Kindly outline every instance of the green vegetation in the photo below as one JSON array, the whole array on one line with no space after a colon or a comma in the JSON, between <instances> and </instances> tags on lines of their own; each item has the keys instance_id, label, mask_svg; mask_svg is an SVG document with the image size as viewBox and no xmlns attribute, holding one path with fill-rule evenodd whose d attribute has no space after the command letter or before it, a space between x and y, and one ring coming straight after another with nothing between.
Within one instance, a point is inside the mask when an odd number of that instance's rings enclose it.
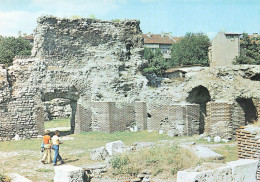
<instances>
[{"instance_id":1,"label":"green vegetation","mask_svg":"<svg viewBox=\"0 0 260 182\"><path fill-rule=\"evenodd\" d=\"M53 170L51 169L41 169L43 168L35 170L38 172L46 173L53 172Z\"/></svg>"},{"instance_id":2,"label":"green vegetation","mask_svg":"<svg viewBox=\"0 0 260 182\"><path fill-rule=\"evenodd\" d=\"M4 64L8 65L8 66L12 64L13 60L14 57L18 55L25 55L23 56L31 55L32 44L31 46L29 42L30 41L25 40L21 37L17 38L13 37L4 37L0 36L0 64Z\"/></svg>"},{"instance_id":3,"label":"green vegetation","mask_svg":"<svg viewBox=\"0 0 260 182\"><path fill-rule=\"evenodd\" d=\"M147 48L145 48L144 51L144 58L149 61L148 62L147 66L143 69L143 72L148 73L154 73L158 76L162 76L165 70L167 70L170 66L171 65L170 62L164 59L162 54L160 50L161 49L156 49L154 53L151 49Z\"/></svg>"},{"instance_id":4,"label":"green vegetation","mask_svg":"<svg viewBox=\"0 0 260 182\"><path fill-rule=\"evenodd\" d=\"M171 49L170 47L171 53L171 58L170 60L164 59L160 49L156 49L155 51L152 51L152 49L146 48L144 50L144 58L149 61L147 65L143 70L144 73L154 73L158 76L162 76L165 71L171 67L187 65L193 65L197 64L205 66L209 66L208 59L208 49L210 45L210 41L206 34L199 33L188 33L176 43L172 44Z\"/></svg>"},{"instance_id":5,"label":"green vegetation","mask_svg":"<svg viewBox=\"0 0 260 182\"><path fill-rule=\"evenodd\" d=\"M234 64L247 64L260 65L260 37L251 37L251 39L247 33L244 33L242 36L240 44L240 56L235 59Z\"/></svg>"},{"instance_id":6,"label":"green vegetation","mask_svg":"<svg viewBox=\"0 0 260 182\"><path fill-rule=\"evenodd\" d=\"M228 162L238 160L237 149L238 151L237 146L238 145L225 145L221 146L215 149L214 151L224 156L225 156L224 161L220 161L225 163Z\"/></svg>"},{"instance_id":7,"label":"green vegetation","mask_svg":"<svg viewBox=\"0 0 260 182\"><path fill-rule=\"evenodd\" d=\"M194 166L203 162L186 149L180 148L177 145L181 143L194 141L196 143L201 143L205 145L210 144L215 150L215 151L227 157L223 160L217 162L225 162L237 159L237 149L235 143L222 144L204 141L197 136L189 137L186 136L173 138L166 135L160 135L156 132L139 131L134 133L126 131L124 132L106 133L98 132L85 132L78 134L68 135L72 140L64 140L64 144L61 144L60 153L66 164L78 166L97 162L90 159L89 150L103 146L108 142L121 140L128 146L132 145L136 142L153 142L158 143L159 141L166 140L174 141L174 145L159 146L144 150L123 155L116 156L111 159L112 170L107 173L111 175L117 175L123 178L126 177L133 177L142 172L144 169L151 172L153 176L174 178L178 170L180 170ZM53 168L43 168L40 162L41 156L40 151L41 139L25 139L27 140L13 141L7 141L1 142L0 149L1 155L7 155L7 157L1 159L2 164L0 169L4 171L10 171L18 173L34 181L38 181L43 180L48 181L54 174ZM69 120L67 119L62 119L44 123L48 124L48 128L61 127L68 126ZM33 164L24 166L20 164ZM30 175L33 170L34 176ZM52 157L54 153L52 150Z\"/></svg>"},{"instance_id":8,"label":"green vegetation","mask_svg":"<svg viewBox=\"0 0 260 182\"><path fill-rule=\"evenodd\" d=\"M112 22L120 22L122 20L120 19L112 19Z\"/></svg>"},{"instance_id":9,"label":"green vegetation","mask_svg":"<svg viewBox=\"0 0 260 182\"><path fill-rule=\"evenodd\" d=\"M210 45L210 41L207 35L206 35L202 33L188 33L176 43L171 45L171 63L173 66L186 65L191 65L198 64L202 65L207 66L209 65L208 60L208 49Z\"/></svg>"},{"instance_id":10,"label":"green vegetation","mask_svg":"<svg viewBox=\"0 0 260 182\"><path fill-rule=\"evenodd\" d=\"M52 128L63 127L70 127L70 119L53 119L55 120L48 121L44 123L45 130L46 129Z\"/></svg>"},{"instance_id":11,"label":"green vegetation","mask_svg":"<svg viewBox=\"0 0 260 182\"><path fill-rule=\"evenodd\" d=\"M0 173L0 182L11 182L11 179L7 176L3 174Z\"/></svg>"},{"instance_id":12,"label":"green vegetation","mask_svg":"<svg viewBox=\"0 0 260 182\"><path fill-rule=\"evenodd\" d=\"M137 152L133 152L128 155L123 155L112 158L111 162L113 169L113 175L122 175L137 176L138 172L144 169L148 169L152 171L152 175L155 176L163 172L169 175L174 175L180 170L196 166L200 161L196 156L186 149L180 148L174 145L175 146L165 146L155 147Z\"/></svg>"}]
</instances>

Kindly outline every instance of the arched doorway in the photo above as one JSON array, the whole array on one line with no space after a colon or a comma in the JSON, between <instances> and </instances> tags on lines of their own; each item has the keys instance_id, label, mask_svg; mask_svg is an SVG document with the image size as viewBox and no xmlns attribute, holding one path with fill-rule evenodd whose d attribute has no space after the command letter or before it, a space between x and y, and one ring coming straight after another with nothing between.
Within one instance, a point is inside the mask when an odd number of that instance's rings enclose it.
<instances>
[{"instance_id":1,"label":"arched doorway","mask_svg":"<svg viewBox=\"0 0 260 182\"><path fill-rule=\"evenodd\" d=\"M242 110L245 121L245 125L252 123L254 123L258 118L257 110L256 106L255 106L253 101L252 98L237 98L236 101Z\"/></svg>"},{"instance_id":2,"label":"arched doorway","mask_svg":"<svg viewBox=\"0 0 260 182\"><path fill-rule=\"evenodd\" d=\"M187 102L198 104L200 105L200 117L199 128L199 132L200 134L204 133L205 122L206 114L206 103L210 101L211 99L209 92L207 88L203 86L199 86L194 88L189 92L189 96L186 99Z\"/></svg>"},{"instance_id":3,"label":"arched doorway","mask_svg":"<svg viewBox=\"0 0 260 182\"><path fill-rule=\"evenodd\" d=\"M74 133L75 129L75 118L77 107L77 101L79 97L78 94L77 89L74 87L73 87L69 90L64 91L62 90L54 89L54 91L52 92L46 92L41 94L41 98L42 102L51 101L51 100L60 99L65 99L69 100L68 104L69 104L71 108L71 112L69 122L70 129L69 133L72 134ZM67 131L66 133L68 133Z\"/></svg>"}]
</instances>

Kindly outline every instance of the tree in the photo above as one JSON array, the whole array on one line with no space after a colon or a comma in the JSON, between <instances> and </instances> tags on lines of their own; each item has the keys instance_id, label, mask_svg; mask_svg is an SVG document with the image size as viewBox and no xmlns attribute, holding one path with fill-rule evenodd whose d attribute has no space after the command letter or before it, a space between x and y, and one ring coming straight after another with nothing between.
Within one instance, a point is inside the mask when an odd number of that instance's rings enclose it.
<instances>
[{"instance_id":1,"label":"tree","mask_svg":"<svg viewBox=\"0 0 260 182\"><path fill-rule=\"evenodd\" d=\"M11 65L13 61L13 58L18 55L31 55L32 44L31 46L29 42L30 41L25 40L21 37L17 38L13 37L0 37L0 64L4 64Z\"/></svg>"},{"instance_id":2,"label":"tree","mask_svg":"<svg viewBox=\"0 0 260 182\"><path fill-rule=\"evenodd\" d=\"M260 65L260 37L252 37L251 39L247 33L243 33L240 44L240 56L238 57L236 57L234 64L251 64Z\"/></svg>"},{"instance_id":3,"label":"tree","mask_svg":"<svg viewBox=\"0 0 260 182\"><path fill-rule=\"evenodd\" d=\"M167 70L170 66L169 61L168 61L164 59L162 54L160 50L161 49L156 49L154 53L151 49L147 48L145 48L144 51L144 58L149 61L148 62L147 67L146 66L143 70L143 72L148 73L154 73L158 76L162 76L165 70Z\"/></svg>"},{"instance_id":4,"label":"tree","mask_svg":"<svg viewBox=\"0 0 260 182\"><path fill-rule=\"evenodd\" d=\"M210 45L210 41L206 34L200 33L188 33L176 43L171 46L171 64L172 66L181 65L188 65L199 64L207 66L209 65L208 60L208 49Z\"/></svg>"}]
</instances>

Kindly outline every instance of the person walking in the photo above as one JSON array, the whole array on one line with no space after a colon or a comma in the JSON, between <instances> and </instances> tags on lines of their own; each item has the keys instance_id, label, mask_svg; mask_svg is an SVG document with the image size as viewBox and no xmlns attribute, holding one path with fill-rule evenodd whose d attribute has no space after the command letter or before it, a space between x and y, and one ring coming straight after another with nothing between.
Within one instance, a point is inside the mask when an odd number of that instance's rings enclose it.
<instances>
[{"instance_id":1,"label":"person walking","mask_svg":"<svg viewBox=\"0 0 260 182\"><path fill-rule=\"evenodd\" d=\"M56 166L57 164L57 160L58 160L62 163L60 164L64 164L64 162L59 154L59 145L63 143L62 140L61 142L59 137L60 133L57 129L55 132L55 134L52 138L52 147L55 151L54 159L53 161L53 165Z\"/></svg>"},{"instance_id":2,"label":"person walking","mask_svg":"<svg viewBox=\"0 0 260 182\"><path fill-rule=\"evenodd\" d=\"M48 164L52 162L51 157L51 141L50 132L51 131L47 130L46 129L45 134L43 137L44 150L44 154L42 158L41 162L45 164Z\"/></svg>"}]
</instances>

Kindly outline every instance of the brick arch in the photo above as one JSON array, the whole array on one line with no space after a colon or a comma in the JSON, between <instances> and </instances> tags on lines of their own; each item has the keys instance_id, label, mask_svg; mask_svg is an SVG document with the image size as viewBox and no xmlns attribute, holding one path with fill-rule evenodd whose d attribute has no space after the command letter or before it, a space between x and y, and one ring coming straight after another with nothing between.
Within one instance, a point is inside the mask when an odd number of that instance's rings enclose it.
<instances>
[{"instance_id":1,"label":"brick arch","mask_svg":"<svg viewBox=\"0 0 260 182\"><path fill-rule=\"evenodd\" d=\"M236 98L236 104L240 111L242 118L244 121L245 125L252 123L255 123L253 122L257 121L258 117L257 107L254 102L252 98L244 98L238 97L240 98Z\"/></svg>"},{"instance_id":2,"label":"brick arch","mask_svg":"<svg viewBox=\"0 0 260 182\"><path fill-rule=\"evenodd\" d=\"M211 97L208 89L205 87L201 85L200 85L193 88L192 89L189 93L188 97L186 99L187 102L198 104L200 105L200 119L199 130L200 134L204 132L205 123L206 111L206 103L210 101L211 99Z\"/></svg>"}]
</instances>

